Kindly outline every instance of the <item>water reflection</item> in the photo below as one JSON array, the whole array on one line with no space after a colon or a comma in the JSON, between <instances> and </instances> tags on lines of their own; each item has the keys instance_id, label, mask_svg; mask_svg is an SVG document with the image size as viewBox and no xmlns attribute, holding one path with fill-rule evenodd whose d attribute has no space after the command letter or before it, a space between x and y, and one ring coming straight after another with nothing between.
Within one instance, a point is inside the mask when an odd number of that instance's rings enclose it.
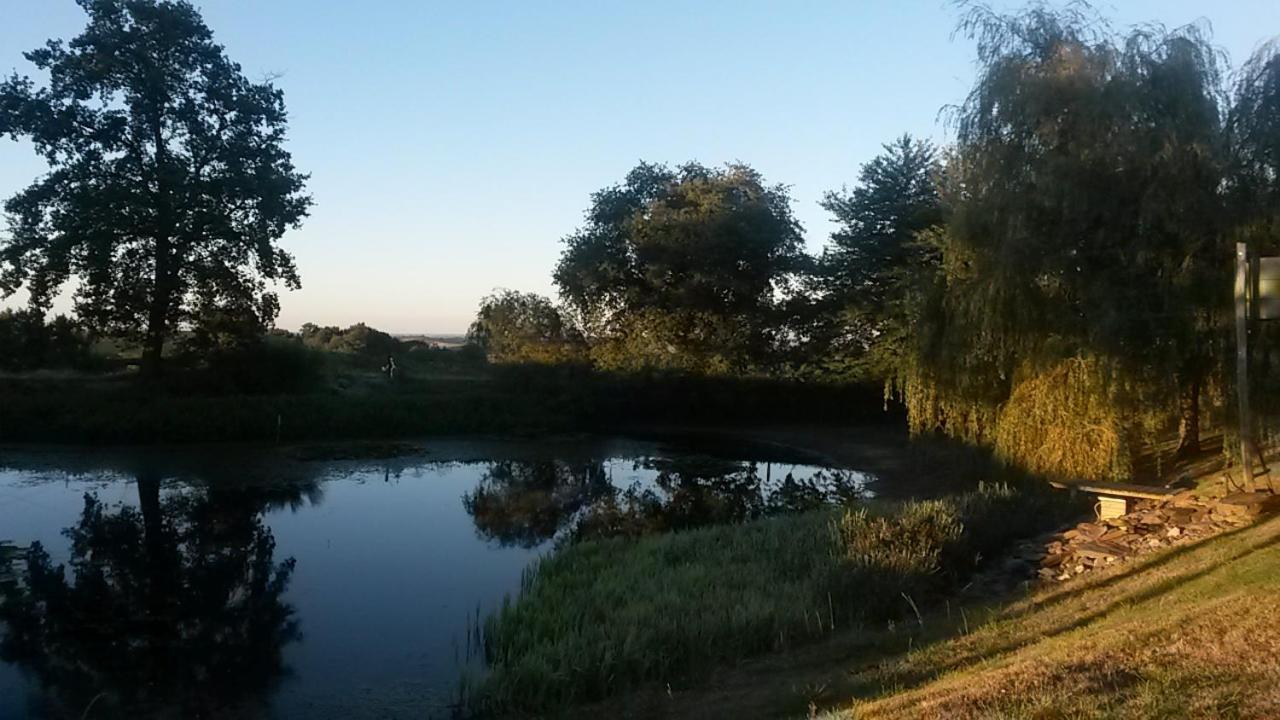
<instances>
[{"instance_id":1,"label":"water reflection","mask_svg":"<svg viewBox=\"0 0 1280 720\"><path fill-rule=\"evenodd\" d=\"M8 582L1 586L0 619L8 629L0 643L2 659L27 669L38 679L42 692L31 711L45 717L242 717L261 709L277 680L286 674L281 648L300 636L294 609L282 599L296 564L292 558L276 561L274 537L261 521L264 507L297 503L306 487L259 489L240 487L187 488L162 494L158 476L137 477L138 506L109 507L94 494L85 493L79 521L63 530L70 551L68 566L53 563L47 550L37 541L23 553L8 553Z\"/></svg>"},{"instance_id":2,"label":"water reflection","mask_svg":"<svg viewBox=\"0 0 1280 720\"><path fill-rule=\"evenodd\" d=\"M504 461L490 464L475 489L463 495L463 503L481 536L506 546L535 547L551 539L568 526L583 507L610 494L613 490L602 462L585 462L573 464L552 460L540 461Z\"/></svg>"},{"instance_id":3,"label":"water reflection","mask_svg":"<svg viewBox=\"0 0 1280 720\"><path fill-rule=\"evenodd\" d=\"M775 474L773 463L731 461L707 456L692 455L621 461L599 461L571 464L555 461L507 461L490 464L480 484L462 499L481 536L506 546L535 547L554 538L567 541L624 535L631 536L748 520L771 514L803 511L852 501L866 495L866 477L860 473L790 465ZM632 483L618 485L618 473L636 478Z\"/></svg>"},{"instance_id":4,"label":"water reflection","mask_svg":"<svg viewBox=\"0 0 1280 720\"><path fill-rule=\"evenodd\" d=\"M0 718L232 717L325 718L450 717L469 628L519 586L523 571L556 543L731 522L838 502L862 494L864 476L785 462L724 461L706 451L611 439L601 443L436 445L408 458L365 460L301 460L262 449L172 449L101 454L0 453Z\"/></svg>"}]
</instances>

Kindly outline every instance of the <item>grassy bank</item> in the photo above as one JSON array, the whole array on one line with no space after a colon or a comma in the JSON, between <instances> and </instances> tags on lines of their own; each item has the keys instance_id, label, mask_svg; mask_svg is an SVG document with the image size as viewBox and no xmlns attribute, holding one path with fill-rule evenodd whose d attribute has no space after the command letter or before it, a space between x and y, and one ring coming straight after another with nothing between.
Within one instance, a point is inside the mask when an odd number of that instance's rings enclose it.
<instances>
[{"instance_id":1,"label":"grassy bank","mask_svg":"<svg viewBox=\"0 0 1280 720\"><path fill-rule=\"evenodd\" d=\"M0 440L15 441L106 443L310 440L373 438L455 433L554 430L568 426L571 414L557 410L554 403L537 404L502 395L483 385L467 383L441 383L435 387L412 392L205 395L150 394L129 388L80 392L72 388L51 387L38 391L11 392L0 395Z\"/></svg>"},{"instance_id":2,"label":"grassy bank","mask_svg":"<svg viewBox=\"0 0 1280 720\"><path fill-rule=\"evenodd\" d=\"M605 697L648 682L678 687L697 682L710 669L762 653L807 644L867 623L910 617L965 580L982 558L992 556L1013 537L1029 535L1057 522L1068 510L1041 489L988 485L975 492L941 500L875 505L836 511L824 511L643 538L582 542L546 558L526 574L521 595L485 621L483 646L492 671L467 693L472 710L496 713L539 713Z\"/></svg>"},{"instance_id":3,"label":"grassy bank","mask_svg":"<svg viewBox=\"0 0 1280 720\"><path fill-rule=\"evenodd\" d=\"M456 367L404 363L410 371L394 382L344 356L339 356L310 384L280 382L248 393L235 384L200 374L178 375L155 387L128 376L34 375L0 377L0 440L77 443L130 443L220 441L322 440L490 432L533 432L610 427L648 421L677 422L758 423L784 421L837 422L896 417L883 412L878 390L863 386L818 386L762 379L705 378L673 375L615 376L571 368L543 367L478 367L462 372Z\"/></svg>"},{"instance_id":4,"label":"grassy bank","mask_svg":"<svg viewBox=\"0 0 1280 720\"><path fill-rule=\"evenodd\" d=\"M971 632L890 658L849 677L840 690L851 695L825 717L829 720L935 717L964 719L999 717L1077 718L1271 718L1280 716L1280 665L1274 661L1280 646L1280 620L1270 609L1280 588L1280 518L1191 546L1183 546L1075 584L1046 590L998 611Z\"/></svg>"},{"instance_id":5,"label":"grassy bank","mask_svg":"<svg viewBox=\"0 0 1280 720\"><path fill-rule=\"evenodd\" d=\"M924 612L922 621L858 632L840 631L828 642L769 655L717 671L709 681L689 689L648 688L574 710L569 718L665 718L675 720L782 718L833 720L864 720L1033 718L1085 720L1119 718L1280 718L1280 666L1273 661L1280 644L1280 618L1269 610L1280 590L1280 518L1274 520L1093 572L1067 583L1045 586L1015 600L955 603Z\"/></svg>"}]
</instances>

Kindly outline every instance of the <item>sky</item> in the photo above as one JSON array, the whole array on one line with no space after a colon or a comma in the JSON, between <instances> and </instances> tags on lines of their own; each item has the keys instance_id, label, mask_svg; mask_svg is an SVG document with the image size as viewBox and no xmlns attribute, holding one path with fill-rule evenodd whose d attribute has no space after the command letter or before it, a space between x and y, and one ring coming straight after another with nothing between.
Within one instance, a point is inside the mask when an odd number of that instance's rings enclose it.
<instances>
[{"instance_id":1,"label":"sky","mask_svg":"<svg viewBox=\"0 0 1280 720\"><path fill-rule=\"evenodd\" d=\"M288 233L281 244L298 260L303 289L283 294L278 326L294 330L304 322L344 326L361 321L396 334L465 332L481 298L498 287L555 295L550 277L564 237L580 225L592 192L618 182L639 162L749 163L771 183L788 184L810 250L818 252L834 227L818 204L824 193L854 183L859 167L904 131L945 144L949 136L942 108L962 101L974 79L974 44L952 33L961 11L945 0L717 1L475 0L471 2L410 0L195 0L216 38L252 80L275 76L290 113L289 147L300 170L308 173L316 207L301 229ZM1240 64L1263 41L1280 34L1280 2L1273 0L1115 0L1093 4L1118 27L1152 21L1174 26L1205 19L1233 64ZM81 31L85 16L72 0L0 0L0 74L33 72L20 52ZM8 197L46 170L28 144L0 140L0 197ZM1021 4L992 2L998 10Z\"/></svg>"}]
</instances>

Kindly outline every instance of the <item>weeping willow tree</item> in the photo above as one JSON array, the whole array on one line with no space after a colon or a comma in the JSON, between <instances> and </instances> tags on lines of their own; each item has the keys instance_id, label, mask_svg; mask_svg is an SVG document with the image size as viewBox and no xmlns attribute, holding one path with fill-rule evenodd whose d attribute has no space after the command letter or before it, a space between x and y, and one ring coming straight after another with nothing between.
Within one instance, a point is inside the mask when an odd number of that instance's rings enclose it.
<instances>
[{"instance_id":1,"label":"weeping willow tree","mask_svg":"<svg viewBox=\"0 0 1280 720\"><path fill-rule=\"evenodd\" d=\"M1231 222L1230 240L1248 242L1253 250L1263 255L1280 255L1280 39L1262 47L1239 71L1234 88L1233 101L1227 124L1227 137L1232 159L1228 180L1227 199ZM1268 322L1257 325L1251 340L1254 350L1253 408L1262 416L1264 432L1275 433L1275 420L1280 416L1280 323Z\"/></svg>"},{"instance_id":2,"label":"weeping willow tree","mask_svg":"<svg viewBox=\"0 0 1280 720\"><path fill-rule=\"evenodd\" d=\"M1224 254L1221 190L1224 176L1222 61L1198 25L1179 28L1143 27L1119 35L1083 4L1061 12L1037 6L1016 15L999 15L981 6L967 11L959 31L977 42L978 80L964 103L953 110L957 144L944 174L942 193L951 213L943 227L918 238L933 247L942 261L922 284L914 304L916 335L896 381L915 432L937 431L994 446L1005 457L1050 475L1118 476L1127 473L1124 455L1136 434L1174 420L1181 405L1183 445L1188 451L1198 445L1200 393L1219 356L1221 297L1230 256Z\"/></svg>"}]
</instances>

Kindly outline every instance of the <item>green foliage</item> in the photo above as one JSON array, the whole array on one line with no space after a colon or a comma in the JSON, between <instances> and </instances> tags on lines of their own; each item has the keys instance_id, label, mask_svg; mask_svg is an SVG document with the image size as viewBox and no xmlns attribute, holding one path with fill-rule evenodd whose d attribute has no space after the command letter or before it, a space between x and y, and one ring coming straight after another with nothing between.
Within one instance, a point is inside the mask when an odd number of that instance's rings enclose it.
<instances>
[{"instance_id":1,"label":"green foliage","mask_svg":"<svg viewBox=\"0 0 1280 720\"><path fill-rule=\"evenodd\" d=\"M260 326L269 326L278 312L278 298L266 285L277 280L294 289L300 282L291 256L276 245L284 233L305 218L311 201L284 145L286 117L282 93L269 83L251 83L228 57L190 3L149 0L78 0L89 17L85 30L70 42L53 41L24 55L49 81L45 88L16 75L0 84L0 134L29 139L51 170L4 204L13 231L0 242L0 294L7 296L26 286L34 308L46 309L62 285L74 277L78 317L101 331L145 335L144 360L151 371L157 369L163 344L174 328L219 309L253 315Z\"/></svg>"},{"instance_id":2,"label":"green foliage","mask_svg":"<svg viewBox=\"0 0 1280 720\"><path fill-rule=\"evenodd\" d=\"M937 430L987 444L996 440L1019 461L1053 473L1081 469L1061 447L1050 452L1063 463L1046 466L1039 433L1077 438L1095 414L1070 410L1114 404L1120 411L1166 412L1167 403L1142 406L1151 397L1178 397L1180 389L1199 387L1216 361L1230 257L1222 237L1225 221L1221 193L1225 170L1219 59L1196 25L1177 29L1139 28L1119 37L1085 7L1059 12L1038 6L1015 16L1001 16L981 7L971 10L960 28L978 43L979 81L954 116L958 142L940 182L947 213L945 228L917 236L939 256L940 266L910 310L915 342L895 373L916 432ZM1074 357L1088 363L1097 381L1072 385L1092 397L1055 406L1055 421L1026 407L1011 415L1001 407L1023 396L1046 400L1050 377ZM1120 434L1149 423L1140 412L1133 412ZM1124 466L1127 457L1089 464L1096 471ZM1023 419L1015 431L998 425L1013 414ZM1036 390L1018 387L1024 380L1039 383ZM1120 453L1125 442L1105 444Z\"/></svg>"},{"instance_id":3,"label":"green foliage","mask_svg":"<svg viewBox=\"0 0 1280 720\"><path fill-rule=\"evenodd\" d=\"M638 309L614 320L609 333L596 339L590 350L590 357L595 367L608 372L634 373L641 372L679 372L700 375L728 376L745 374L752 367L741 353L758 340L757 329L745 323L737 323L712 313L688 311L674 313L656 309Z\"/></svg>"},{"instance_id":4,"label":"green foliage","mask_svg":"<svg viewBox=\"0 0 1280 720\"><path fill-rule=\"evenodd\" d=\"M1262 255L1280 256L1280 45L1274 42L1265 46L1241 68L1233 96L1234 101L1227 125L1232 164L1227 192L1232 223L1229 240L1249 242L1251 249ZM1251 328L1250 341L1256 359L1252 378L1253 410L1264 418L1263 432L1274 433L1280 413L1280 350L1280 329L1275 322L1263 322Z\"/></svg>"},{"instance_id":5,"label":"green foliage","mask_svg":"<svg viewBox=\"0 0 1280 720\"><path fill-rule=\"evenodd\" d=\"M300 335L303 344L308 347L324 351L360 355L382 359L405 351L404 344L389 334L361 323L356 324L343 329L333 326L318 326L308 323L301 326Z\"/></svg>"},{"instance_id":6,"label":"green foliage","mask_svg":"<svg viewBox=\"0 0 1280 720\"><path fill-rule=\"evenodd\" d=\"M943 208L937 185L940 168L936 151L930 143L905 135L884 147L883 153L861 167L857 184L851 189L827 193L822 205L839 225L821 259L813 305L827 326L818 329L819 343L806 351L822 356L829 365L851 364L853 375L882 379L892 376L912 332L907 306L920 279L934 273L937 258L928 245L917 240L917 235L943 222Z\"/></svg>"},{"instance_id":7,"label":"green foliage","mask_svg":"<svg viewBox=\"0 0 1280 720\"><path fill-rule=\"evenodd\" d=\"M1131 477L1130 432L1134 424L1110 398L1109 380L1098 363L1080 358L1071 358L1048 370L1016 384L1009 399L1000 410L993 444L997 456L1042 477L1058 479L1100 478L1121 481Z\"/></svg>"},{"instance_id":8,"label":"green foliage","mask_svg":"<svg viewBox=\"0 0 1280 720\"><path fill-rule=\"evenodd\" d=\"M1280 252L1280 44L1274 41L1263 47L1241 68L1227 122L1227 135L1232 161L1229 192L1232 219L1240 230L1262 244L1262 249L1270 253Z\"/></svg>"},{"instance_id":9,"label":"green foliage","mask_svg":"<svg viewBox=\"0 0 1280 720\"><path fill-rule=\"evenodd\" d=\"M594 193L584 227L565 239L565 249L555 272L556 286L594 345L605 344L602 361L606 367L621 367L623 362L644 367L684 367L715 371L726 365L738 372L767 362L778 337L776 295L785 289L803 261L801 230L792 215L786 187L766 185L759 173L744 165L730 165L718 170L691 162L674 170L662 165L640 164L621 183Z\"/></svg>"},{"instance_id":10,"label":"green foliage","mask_svg":"<svg viewBox=\"0 0 1280 720\"><path fill-rule=\"evenodd\" d=\"M307 346L298 338L279 332L226 346L218 347L195 356L190 350L184 358L194 367L188 377L173 378L166 384L171 388L179 384L183 390L222 393L293 393L313 391L319 388L325 379L326 364L324 354Z\"/></svg>"},{"instance_id":11,"label":"green foliage","mask_svg":"<svg viewBox=\"0 0 1280 720\"><path fill-rule=\"evenodd\" d=\"M189 354L207 355L214 354L232 354L261 343L270 329L259 315L250 308L213 305L197 305L190 320L190 330L179 338L179 344L182 350Z\"/></svg>"},{"instance_id":12,"label":"green foliage","mask_svg":"<svg viewBox=\"0 0 1280 720\"><path fill-rule=\"evenodd\" d=\"M805 644L866 623L907 616L911 611L905 595L921 606L969 576L979 556L988 557L1002 544L1058 522L1064 510L1041 491L997 485L950 499L807 513L646 537L581 542L539 561L525 576L521 595L485 620L482 643L492 668L469 700L476 710L544 714L571 703L603 698L647 681L684 687L712 669L759 653Z\"/></svg>"},{"instance_id":13,"label":"green foliage","mask_svg":"<svg viewBox=\"0 0 1280 720\"><path fill-rule=\"evenodd\" d=\"M437 382L412 392L271 394L234 391L200 376L191 381L200 392L164 393L123 386L104 387L49 383L0 384L0 437L7 441L34 441L106 443L244 441L248 442L379 438L495 432L532 432L568 429L579 418L561 411L558 399L506 396L480 383ZM180 373L171 382L188 382Z\"/></svg>"},{"instance_id":14,"label":"green foliage","mask_svg":"<svg viewBox=\"0 0 1280 720\"><path fill-rule=\"evenodd\" d=\"M585 353L585 341L578 329L549 299L532 293L523 293L510 290L502 290L483 299L475 320L470 327L467 335L468 343L479 349L491 363L569 363L581 360Z\"/></svg>"},{"instance_id":15,"label":"green foliage","mask_svg":"<svg viewBox=\"0 0 1280 720\"><path fill-rule=\"evenodd\" d=\"M575 366L528 364L484 366L455 350L412 349L397 358L408 379L390 384L377 370L386 357L320 352L276 332L246 357L212 355L190 358L158 385L137 386L128 376L0 377L0 440L81 443L236 441L377 438L448 434L627 429L638 423L701 423L743 425L762 422L842 423L883 419L878 388L861 385L824 385L765 379L654 374L614 376Z\"/></svg>"},{"instance_id":16,"label":"green foliage","mask_svg":"<svg viewBox=\"0 0 1280 720\"><path fill-rule=\"evenodd\" d=\"M35 310L16 311L5 310L0 312L0 370L21 371L48 368L64 368L83 369L92 367L91 341L87 332L76 323L61 314L47 323L42 312Z\"/></svg>"}]
</instances>

